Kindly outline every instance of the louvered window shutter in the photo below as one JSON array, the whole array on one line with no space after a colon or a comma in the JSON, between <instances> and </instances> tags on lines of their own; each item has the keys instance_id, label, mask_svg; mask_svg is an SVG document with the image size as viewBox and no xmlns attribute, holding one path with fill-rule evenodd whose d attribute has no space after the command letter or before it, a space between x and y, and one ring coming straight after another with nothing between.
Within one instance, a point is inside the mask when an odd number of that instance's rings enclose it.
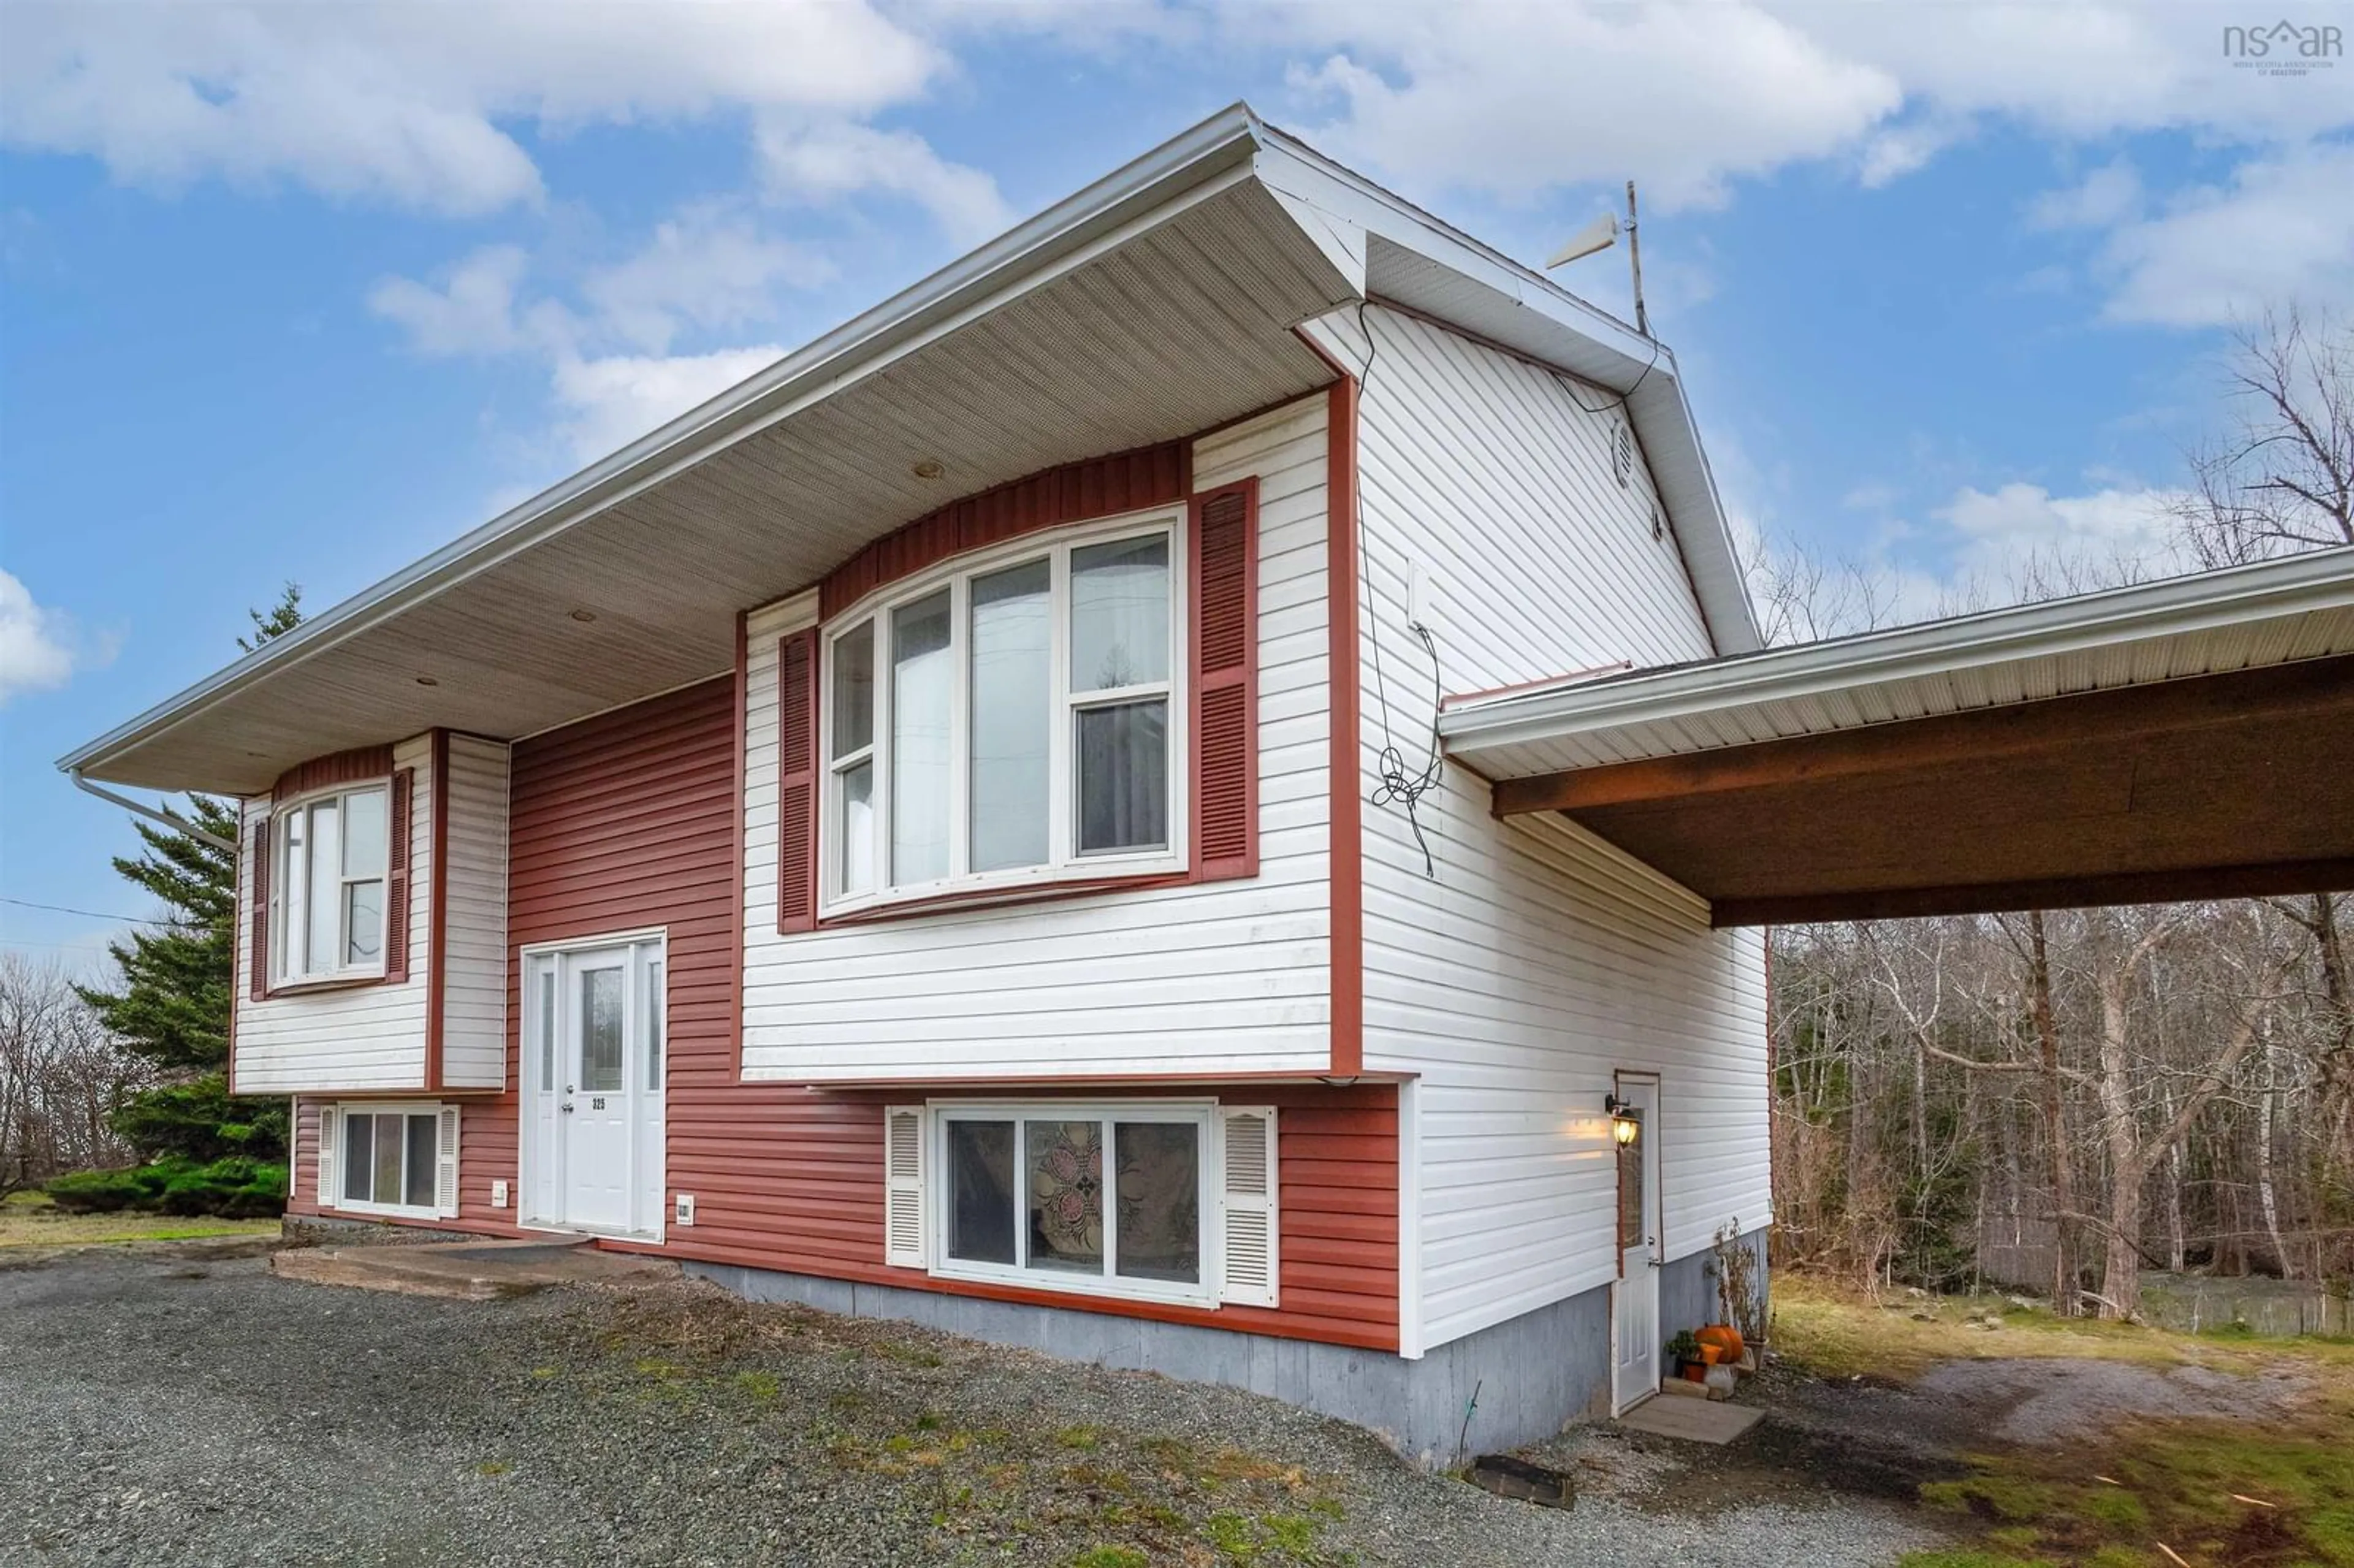
<instances>
[{"instance_id":1,"label":"louvered window shutter","mask_svg":"<svg viewBox=\"0 0 2354 1568\"><path fill-rule=\"evenodd\" d=\"M411 809L413 769L400 769L392 776L388 798L386 910L386 977L390 981L406 981L409 971L411 886ZM436 800L430 804L435 810L447 810L446 802Z\"/></svg>"},{"instance_id":2,"label":"louvered window shutter","mask_svg":"<svg viewBox=\"0 0 2354 1568\"><path fill-rule=\"evenodd\" d=\"M334 1206L337 1193L336 1160L340 1132L341 1115L332 1106L322 1106L315 1108L317 1122L317 1205L323 1208Z\"/></svg>"},{"instance_id":3,"label":"louvered window shutter","mask_svg":"<svg viewBox=\"0 0 2354 1568\"><path fill-rule=\"evenodd\" d=\"M920 1107L896 1107L885 1109L885 1262L892 1266L920 1268L927 1266L924 1224L924 1112Z\"/></svg>"},{"instance_id":4,"label":"louvered window shutter","mask_svg":"<svg viewBox=\"0 0 2354 1568\"><path fill-rule=\"evenodd\" d=\"M266 816L255 824L250 850L249 971L249 999L259 1002L266 998L270 982L269 908L270 892L270 821Z\"/></svg>"},{"instance_id":5,"label":"louvered window shutter","mask_svg":"<svg viewBox=\"0 0 2354 1568\"><path fill-rule=\"evenodd\" d=\"M1195 496L1192 505L1195 560L1193 599L1193 819L1196 872L1202 881L1250 877L1257 873L1257 480L1251 479Z\"/></svg>"},{"instance_id":6,"label":"louvered window shutter","mask_svg":"<svg viewBox=\"0 0 2354 1568\"><path fill-rule=\"evenodd\" d=\"M461 1109L454 1106L441 1107L438 1114L435 1184L436 1213L441 1217L455 1217L459 1212L460 1186L459 1145Z\"/></svg>"},{"instance_id":7,"label":"louvered window shutter","mask_svg":"<svg viewBox=\"0 0 2354 1568\"><path fill-rule=\"evenodd\" d=\"M813 629L784 637L779 647L778 733L779 751L778 825L778 927L781 934L813 930L817 912L818 698L818 632Z\"/></svg>"},{"instance_id":8,"label":"louvered window shutter","mask_svg":"<svg viewBox=\"0 0 2354 1568\"><path fill-rule=\"evenodd\" d=\"M1223 1137L1223 1211L1221 1300L1230 1304L1277 1307L1278 1277L1277 1113L1272 1107L1221 1107L1220 1116Z\"/></svg>"}]
</instances>

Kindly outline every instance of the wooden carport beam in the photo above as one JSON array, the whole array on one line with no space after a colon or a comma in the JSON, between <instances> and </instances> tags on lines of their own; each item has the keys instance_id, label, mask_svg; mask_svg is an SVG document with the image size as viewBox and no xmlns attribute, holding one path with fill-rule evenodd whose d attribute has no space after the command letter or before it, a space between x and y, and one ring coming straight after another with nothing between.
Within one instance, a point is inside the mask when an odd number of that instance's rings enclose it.
<instances>
[{"instance_id":1,"label":"wooden carport beam","mask_svg":"<svg viewBox=\"0 0 2354 1568\"><path fill-rule=\"evenodd\" d=\"M1819 893L1715 900L1711 906L1711 925L1718 928L1929 916L2032 909L2065 908L2241 897L2258 897L2354 888L2354 857L2145 872L2025 882Z\"/></svg>"},{"instance_id":2,"label":"wooden carport beam","mask_svg":"<svg viewBox=\"0 0 2354 1568\"><path fill-rule=\"evenodd\" d=\"M2276 717L2315 723L2354 723L2354 655L2338 655L2246 671L2185 678L1928 717L1874 724L1860 728L1500 781L1494 784L1490 809L1497 817L1680 799L1697 795L1905 770L2035 752L2092 738L2124 739Z\"/></svg>"}]
</instances>

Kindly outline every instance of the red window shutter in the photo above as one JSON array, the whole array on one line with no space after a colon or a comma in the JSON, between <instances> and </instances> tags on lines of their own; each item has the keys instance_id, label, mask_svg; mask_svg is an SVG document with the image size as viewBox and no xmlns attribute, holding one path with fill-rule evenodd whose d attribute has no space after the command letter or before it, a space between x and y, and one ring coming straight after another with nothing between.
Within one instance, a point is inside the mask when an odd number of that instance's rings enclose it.
<instances>
[{"instance_id":1,"label":"red window shutter","mask_svg":"<svg viewBox=\"0 0 2354 1568\"><path fill-rule=\"evenodd\" d=\"M1252 479L1197 495L1192 503L1195 562L1193 599L1193 816L1195 875L1204 881L1256 876L1257 870L1257 480Z\"/></svg>"},{"instance_id":2,"label":"red window shutter","mask_svg":"<svg viewBox=\"0 0 2354 1568\"><path fill-rule=\"evenodd\" d=\"M409 976L411 878L410 874L412 769L400 769L392 776L389 791L385 938L386 948L386 979L393 982L404 981ZM446 810L446 802L437 800L431 803L435 810ZM436 866L436 876L442 874L442 868Z\"/></svg>"},{"instance_id":3,"label":"red window shutter","mask_svg":"<svg viewBox=\"0 0 2354 1568\"><path fill-rule=\"evenodd\" d=\"M778 928L781 934L813 930L817 911L818 697L818 632L813 629L782 638L779 650Z\"/></svg>"},{"instance_id":4,"label":"red window shutter","mask_svg":"<svg viewBox=\"0 0 2354 1568\"><path fill-rule=\"evenodd\" d=\"M266 817L255 824L250 853L249 970L249 999L258 1002L267 998L270 975L268 918L270 890L270 820Z\"/></svg>"}]
</instances>

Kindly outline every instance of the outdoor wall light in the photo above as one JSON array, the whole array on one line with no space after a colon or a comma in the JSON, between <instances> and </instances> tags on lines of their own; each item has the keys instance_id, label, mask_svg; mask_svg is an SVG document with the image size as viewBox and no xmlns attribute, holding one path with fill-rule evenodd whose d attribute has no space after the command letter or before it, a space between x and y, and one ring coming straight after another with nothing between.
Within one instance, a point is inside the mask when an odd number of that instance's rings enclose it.
<instances>
[{"instance_id":1,"label":"outdoor wall light","mask_svg":"<svg viewBox=\"0 0 2354 1568\"><path fill-rule=\"evenodd\" d=\"M1630 1104L1620 1099L1614 1093L1606 1096L1605 1107L1612 1121L1612 1137L1619 1146L1631 1146L1638 1139L1640 1129L1640 1121L1636 1110Z\"/></svg>"}]
</instances>

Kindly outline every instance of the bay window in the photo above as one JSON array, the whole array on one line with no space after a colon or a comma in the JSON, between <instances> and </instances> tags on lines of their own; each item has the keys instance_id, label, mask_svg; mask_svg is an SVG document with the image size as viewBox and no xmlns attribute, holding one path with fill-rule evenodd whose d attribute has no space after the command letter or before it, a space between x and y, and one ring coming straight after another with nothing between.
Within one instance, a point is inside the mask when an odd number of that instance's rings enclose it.
<instances>
[{"instance_id":1,"label":"bay window","mask_svg":"<svg viewBox=\"0 0 2354 1568\"><path fill-rule=\"evenodd\" d=\"M390 834L388 788L379 783L310 798L276 813L270 892L270 960L274 982L298 982L380 974L386 968L387 867Z\"/></svg>"},{"instance_id":2,"label":"bay window","mask_svg":"<svg viewBox=\"0 0 2354 1568\"><path fill-rule=\"evenodd\" d=\"M1027 539L899 586L842 620L824 638L824 800L821 813L824 904L833 909L956 890L1178 868L1182 709L1174 673L1182 665L1175 587L1182 579L1182 530L1174 514L1074 529L1053 540Z\"/></svg>"}]
</instances>

